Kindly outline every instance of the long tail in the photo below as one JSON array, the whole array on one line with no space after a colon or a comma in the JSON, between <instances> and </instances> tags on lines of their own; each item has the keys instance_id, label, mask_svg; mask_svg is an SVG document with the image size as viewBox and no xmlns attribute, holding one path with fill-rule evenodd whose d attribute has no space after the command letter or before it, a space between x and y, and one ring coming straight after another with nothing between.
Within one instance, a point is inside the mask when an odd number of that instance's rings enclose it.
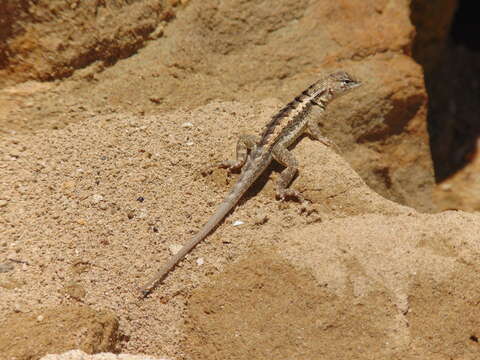
<instances>
[{"instance_id":1,"label":"long tail","mask_svg":"<svg viewBox=\"0 0 480 360\"><path fill-rule=\"evenodd\" d=\"M248 188L248 186L244 186L244 182L243 180L247 174L242 174L234 186L216 211L198 233L173 256L140 290L142 294L142 297L146 297L184 257L216 227L235 206L244 193ZM249 179L248 183L254 182L252 180Z\"/></svg>"}]
</instances>

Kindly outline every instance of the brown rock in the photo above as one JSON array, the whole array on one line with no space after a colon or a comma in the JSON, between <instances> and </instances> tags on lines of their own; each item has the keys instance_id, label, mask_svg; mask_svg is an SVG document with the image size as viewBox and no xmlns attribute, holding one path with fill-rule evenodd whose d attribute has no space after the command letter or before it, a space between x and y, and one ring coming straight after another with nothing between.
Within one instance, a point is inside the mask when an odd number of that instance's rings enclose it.
<instances>
[{"instance_id":1,"label":"brown rock","mask_svg":"<svg viewBox=\"0 0 480 360\"><path fill-rule=\"evenodd\" d=\"M82 68L98 60L110 63L130 55L143 45L148 38L148 34L153 32L162 21L172 18L173 10L168 1L147 1L133 2L126 0L112 2L96 2L93 6L82 1L46 0L31 2L23 0L12 2L1 2L0 8L0 77L4 80L24 81L30 79L49 80L70 75L77 69Z\"/></svg>"},{"instance_id":2,"label":"brown rock","mask_svg":"<svg viewBox=\"0 0 480 360\"><path fill-rule=\"evenodd\" d=\"M424 211L430 211L434 208L431 198L434 180L426 124L426 111L427 95L425 91L421 68L408 57L401 55L378 55L366 61L351 64L352 71L364 82L363 86L348 99L343 98L327 112L321 121L327 134L337 142L344 151L343 155L371 188L390 200ZM396 70L385 72L385 68Z\"/></svg>"},{"instance_id":3,"label":"brown rock","mask_svg":"<svg viewBox=\"0 0 480 360\"><path fill-rule=\"evenodd\" d=\"M35 311L31 313L14 313L8 316L5 321L0 324L0 359L33 360L38 359L46 354L63 352L67 350L79 348L88 353L107 352L115 349L118 335L118 321L112 313L105 311L96 311L86 306L58 306L58 307Z\"/></svg>"}]
</instances>

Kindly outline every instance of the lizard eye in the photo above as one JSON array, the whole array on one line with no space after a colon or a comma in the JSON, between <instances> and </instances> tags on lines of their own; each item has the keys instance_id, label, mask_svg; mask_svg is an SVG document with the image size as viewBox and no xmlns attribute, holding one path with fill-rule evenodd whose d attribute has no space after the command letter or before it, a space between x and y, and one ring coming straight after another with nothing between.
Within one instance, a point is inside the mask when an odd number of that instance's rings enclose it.
<instances>
[{"instance_id":1,"label":"lizard eye","mask_svg":"<svg viewBox=\"0 0 480 360\"><path fill-rule=\"evenodd\" d=\"M354 87L359 85L359 82L351 79L350 78L346 78L341 81L343 86L348 87Z\"/></svg>"}]
</instances>

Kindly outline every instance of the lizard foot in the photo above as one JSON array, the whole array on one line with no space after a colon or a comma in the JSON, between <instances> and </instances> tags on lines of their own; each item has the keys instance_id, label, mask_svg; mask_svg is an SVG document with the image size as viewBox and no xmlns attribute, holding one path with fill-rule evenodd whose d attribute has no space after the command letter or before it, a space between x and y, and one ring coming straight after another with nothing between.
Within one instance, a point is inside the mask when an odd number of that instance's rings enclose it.
<instances>
[{"instance_id":1,"label":"lizard foot","mask_svg":"<svg viewBox=\"0 0 480 360\"><path fill-rule=\"evenodd\" d=\"M244 164L244 163L238 161L232 160L225 160L227 161L223 161L218 164L218 167L221 168L227 169L230 172L236 172L241 169Z\"/></svg>"},{"instance_id":2,"label":"lizard foot","mask_svg":"<svg viewBox=\"0 0 480 360\"><path fill-rule=\"evenodd\" d=\"M280 201L284 201L288 198L290 198L298 200L298 201L303 204L308 202L307 201L303 196L301 193L296 190L292 189L285 189L281 190L277 190L277 197Z\"/></svg>"}]
</instances>

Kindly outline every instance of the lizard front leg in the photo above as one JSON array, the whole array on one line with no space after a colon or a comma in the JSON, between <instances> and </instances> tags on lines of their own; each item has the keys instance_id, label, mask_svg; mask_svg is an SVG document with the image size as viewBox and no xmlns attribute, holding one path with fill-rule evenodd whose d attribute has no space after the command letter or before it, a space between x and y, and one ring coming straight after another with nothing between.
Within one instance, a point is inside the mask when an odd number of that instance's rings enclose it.
<instances>
[{"instance_id":1,"label":"lizard front leg","mask_svg":"<svg viewBox=\"0 0 480 360\"><path fill-rule=\"evenodd\" d=\"M292 154L282 143L278 143L273 147L272 151L272 155L275 160L281 164L286 167L280 174L277 184L276 192L279 199L283 201L287 197L292 197L298 199L301 203L305 202L304 197L297 191L293 189L288 188L294 177L298 171L298 162Z\"/></svg>"},{"instance_id":2,"label":"lizard front leg","mask_svg":"<svg viewBox=\"0 0 480 360\"><path fill-rule=\"evenodd\" d=\"M242 168L246 161L249 150L250 152L258 144L259 138L254 135L242 134L239 138L236 148L236 160L227 160L220 163L220 167L224 168L228 168L230 170L238 170Z\"/></svg>"},{"instance_id":3,"label":"lizard front leg","mask_svg":"<svg viewBox=\"0 0 480 360\"><path fill-rule=\"evenodd\" d=\"M329 147L333 147L339 153L339 149L337 145L331 140L323 136L317 122L315 118L311 117L313 118L310 118L307 124L307 128L309 133L314 139L319 141L325 145Z\"/></svg>"}]
</instances>

